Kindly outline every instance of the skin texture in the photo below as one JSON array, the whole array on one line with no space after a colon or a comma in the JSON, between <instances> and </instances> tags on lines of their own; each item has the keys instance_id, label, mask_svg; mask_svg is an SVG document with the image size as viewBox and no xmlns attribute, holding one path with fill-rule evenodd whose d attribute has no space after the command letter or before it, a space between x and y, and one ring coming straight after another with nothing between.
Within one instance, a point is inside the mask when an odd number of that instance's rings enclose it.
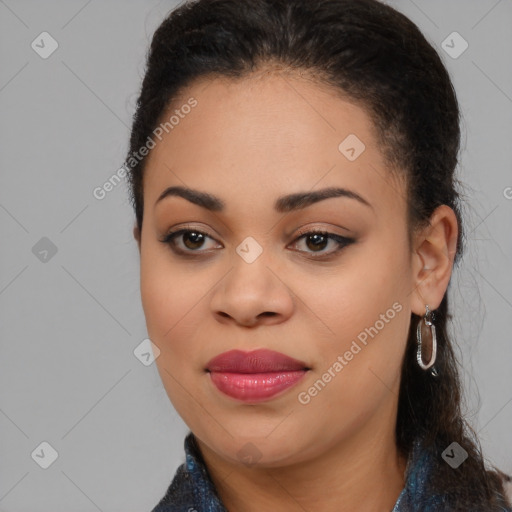
<instances>
[{"instance_id":1,"label":"skin texture","mask_svg":"<svg viewBox=\"0 0 512 512\"><path fill-rule=\"evenodd\" d=\"M410 247L407 236L405 185L391 174L379 149L372 121L363 109L324 87L302 77L264 70L238 81L217 78L191 84L173 104L174 110L193 96L199 104L151 150L144 179L144 218L142 232L134 229L141 256L141 294L149 337L162 352L156 361L163 384L174 407L195 435L221 499L230 511L347 511L380 511L392 508L404 484L405 460L398 456L394 436L401 366L412 312L423 316L426 304L437 309L448 286L457 240L457 221L452 209L442 205L433 214L430 227L414 232ZM204 367L212 357L232 349L251 350L261 348L273 349L305 362L311 369L297 385L263 404L245 404L224 395L213 386ZM354 357L305 405L298 400L299 393L306 391L346 352L362 331L374 325L395 303L402 307ZM296 211L278 214L273 207L278 196L330 187L348 188L369 201L371 208L351 198L330 198ZM185 226L208 234L198 259L175 255L161 240L169 230ZM211 212L180 197L168 197L155 206L156 199L168 186L185 186L215 195L225 201L225 211ZM312 227L356 239L335 254L336 241L318 245L299 236ZM337 148L350 133L365 143L365 150L351 162ZM246 263L235 250L250 235L264 250L254 262ZM178 246L193 253L195 246L183 235L176 240ZM332 253L330 259L314 260L315 255ZM252 463L243 462L246 454L253 453Z\"/></svg>"}]
</instances>

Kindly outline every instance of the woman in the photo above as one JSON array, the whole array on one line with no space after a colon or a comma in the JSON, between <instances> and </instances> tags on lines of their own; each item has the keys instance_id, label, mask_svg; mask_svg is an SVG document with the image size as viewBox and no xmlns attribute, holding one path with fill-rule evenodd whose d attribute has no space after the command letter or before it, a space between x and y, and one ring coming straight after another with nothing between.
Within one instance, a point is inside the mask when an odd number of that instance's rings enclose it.
<instances>
[{"instance_id":1,"label":"woman","mask_svg":"<svg viewBox=\"0 0 512 512\"><path fill-rule=\"evenodd\" d=\"M201 0L180 5L160 26L153 37L126 158L136 219L134 233L141 254L141 294L149 336L160 352L156 364L170 400L191 431L185 441L186 459L155 511L442 511L511 511L505 488L506 476L485 466L479 447L461 415L459 374L447 330L447 291L453 267L462 254L462 225L454 176L459 150L459 109L451 81L439 57L412 22L392 8L373 0Z\"/></svg>"}]
</instances>

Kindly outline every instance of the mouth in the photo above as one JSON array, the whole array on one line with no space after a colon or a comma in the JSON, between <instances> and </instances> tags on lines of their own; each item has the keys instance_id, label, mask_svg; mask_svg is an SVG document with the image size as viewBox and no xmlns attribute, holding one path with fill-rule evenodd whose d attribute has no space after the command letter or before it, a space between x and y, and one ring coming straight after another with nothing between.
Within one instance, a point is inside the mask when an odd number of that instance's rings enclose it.
<instances>
[{"instance_id":1,"label":"mouth","mask_svg":"<svg viewBox=\"0 0 512 512\"><path fill-rule=\"evenodd\" d=\"M234 350L223 353L215 357L207 364L205 371L209 373L211 381L217 390L226 395L239 401L255 403L265 401L282 394L298 383L311 369L306 363L274 351L262 349L249 352Z\"/></svg>"}]
</instances>

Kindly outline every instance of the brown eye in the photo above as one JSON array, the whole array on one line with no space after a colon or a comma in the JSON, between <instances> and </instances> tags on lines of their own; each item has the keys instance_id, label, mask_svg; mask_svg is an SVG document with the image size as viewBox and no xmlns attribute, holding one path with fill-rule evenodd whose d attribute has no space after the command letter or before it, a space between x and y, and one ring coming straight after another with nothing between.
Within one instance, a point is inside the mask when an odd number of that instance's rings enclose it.
<instances>
[{"instance_id":1,"label":"brown eye","mask_svg":"<svg viewBox=\"0 0 512 512\"><path fill-rule=\"evenodd\" d=\"M203 233L198 232L190 231L182 234L183 238L182 239L185 246L189 249L197 249L201 247L204 243L205 238Z\"/></svg>"},{"instance_id":2,"label":"brown eye","mask_svg":"<svg viewBox=\"0 0 512 512\"><path fill-rule=\"evenodd\" d=\"M315 233L313 234L307 235L306 240L306 244L308 248L315 251L324 249L329 241L329 239L326 235L319 233Z\"/></svg>"},{"instance_id":3,"label":"brown eye","mask_svg":"<svg viewBox=\"0 0 512 512\"><path fill-rule=\"evenodd\" d=\"M202 253L209 252L208 249L219 248L219 243L215 244L216 240L204 233L195 229L187 229L183 228L169 233L162 239L160 241L165 244L170 246L172 250L178 254L185 255L190 254L191 256L198 255ZM208 247L208 240L210 240L210 247Z\"/></svg>"},{"instance_id":4,"label":"brown eye","mask_svg":"<svg viewBox=\"0 0 512 512\"><path fill-rule=\"evenodd\" d=\"M223 248L222 244L218 243L214 238L205 233L195 229L182 228L168 233L160 241L168 246L177 254L186 257L193 257L206 256L214 249ZM320 231L309 231L301 234L292 244L298 252L310 255L310 259L329 258L357 240L341 236L333 233ZM329 250L324 250L331 245L334 246ZM297 248L302 244L305 248ZM211 245L208 248L208 239Z\"/></svg>"},{"instance_id":5,"label":"brown eye","mask_svg":"<svg viewBox=\"0 0 512 512\"><path fill-rule=\"evenodd\" d=\"M313 255L313 258L328 257L338 252L347 246L355 242L355 239L341 236L334 233L319 231L311 231L302 233L293 244L296 248L300 245L304 245L307 249L296 249L300 252ZM331 243L333 247L331 250L324 251Z\"/></svg>"}]
</instances>

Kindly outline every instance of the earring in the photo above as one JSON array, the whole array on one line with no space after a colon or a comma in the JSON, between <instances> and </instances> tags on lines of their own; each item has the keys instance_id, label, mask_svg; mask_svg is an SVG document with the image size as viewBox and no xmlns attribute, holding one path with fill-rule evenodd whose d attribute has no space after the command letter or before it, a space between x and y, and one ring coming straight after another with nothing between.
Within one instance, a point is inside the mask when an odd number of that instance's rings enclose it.
<instances>
[{"instance_id":1,"label":"earring","mask_svg":"<svg viewBox=\"0 0 512 512\"><path fill-rule=\"evenodd\" d=\"M437 348L436 330L432 320L432 313L430 310L428 305L426 305L426 312L423 318L418 322L417 331L417 360L418 364L423 370L427 370L433 366L436 360ZM429 362L425 364L422 357L422 346L423 344L431 346L431 354ZM431 373L434 377L438 375L436 369L432 368Z\"/></svg>"}]
</instances>

